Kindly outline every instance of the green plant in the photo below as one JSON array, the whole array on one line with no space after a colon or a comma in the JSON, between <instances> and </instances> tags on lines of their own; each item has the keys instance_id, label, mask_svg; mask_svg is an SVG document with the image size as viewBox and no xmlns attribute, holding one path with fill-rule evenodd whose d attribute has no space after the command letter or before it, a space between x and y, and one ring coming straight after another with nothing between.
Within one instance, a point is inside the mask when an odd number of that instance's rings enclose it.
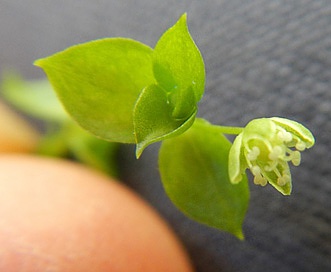
<instances>
[{"instance_id":1,"label":"green plant","mask_svg":"<svg viewBox=\"0 0 331 272\"><path fill-rule=\"evenodd\" d=\"M116 155L118 148L118 143L107 142L97 138L84 130L73 121L66 113L56 97L53 89L50 83L46 79L36 80L24 80L15 73L4 73L0 93L5 100L14 107L29 117L39 121L44 127L42 136L38 142L36 148L33 152L41 155L70 158L102 171L114 177L118 174Z\"/></svg>"},{"instance_id":2,"label":"green plant","mask_svg":"<svg viewBox=\"0 0 331 272\"><path fill-rule=\"evenodd\" d=\"M205 82L205 71L202 57L188 31L185 13L177 23L161 36L154 49L134 40L123 38L107 38L73 46L49 57L35 61L35 65L43 68L68 113L84 128L104 140L123 143L136 144L136 155L138 159L145 148L154 142L162 141L159 157L159 168L164 187L171 200L188 216L198 221L231 233L241 239L243 238L242 226L249 202L249 191L245 169L249 168L254 176L254 183L262 185L269 183L285 196L291 193L291 176L287 161L292 161L295 166L300 164L300 152L314 145L313 135L302 124L282 118L264 118L253 120L244 128L217 126L197 117L197 105L203 94ZM238 134L233 145L223 134Z\"/></svg>"}]
</instances>

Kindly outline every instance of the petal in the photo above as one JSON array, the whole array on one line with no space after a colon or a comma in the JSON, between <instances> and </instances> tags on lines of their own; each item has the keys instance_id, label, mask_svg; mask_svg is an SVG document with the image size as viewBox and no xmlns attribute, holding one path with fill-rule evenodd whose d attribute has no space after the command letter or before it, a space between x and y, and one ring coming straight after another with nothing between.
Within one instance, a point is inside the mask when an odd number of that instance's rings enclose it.
<instances>
[{"instance_id":1,"label":"petal","mask_svg":"<svg viewBox=\"0 0 331 272\"><path fill-rule=\"evenodd\" d=\"M228 162L229 168L229 177L231 182L235 184L240 182L242 178L242 172L246 169L245 164L241 149L242 147L242 133L236 137L236 138L233 143L229 152L229 164Z\"/></svg>"},{"instance_id":2,"label":"petal","mask_svg":"<svg viewBox=\"0 0 331 272\"><path fill-rule=\"evenodd\" d=\"M278 167L277 167L280 172L287 175L290 179L286 184L282 186L278 185L278 177L275 172L271 171L262 171L263 176L267 179L270 184L281 193L284 195L290 195L291 193L292 188L291 175L289 167L287 162L283 162L281 163L280 163Z\"/></svg>"},{"instance_id":3,"label":"petal","mask_svg":"<svg viewBox=\"0 0 331 272\"><path fill-rule=\"evenodd\" d=\"M277 124L275 125L277 125L283 128L287 131L298 137L299 139L305 143L307 149L313 146L315 142L314 136L312 134L308 129L299 123L294 121L283 118L275 117L269 118Z\"/></svg>"},{"instance_id":4,"label":"petal","mask_svg":"<svg viewBox=\"0 0 331 272\"><path fill-rule=\"evenodd\" d=\"M247 142L254 139L259 139L265 141L265 140L269 140L272 138L276 131L276 126L274 122L273 122L268 118L257 118L259 119L254 119L248 123L244 129L243 133L244 137L243 135L244 142Z\"/></svg>"}]
</instances>

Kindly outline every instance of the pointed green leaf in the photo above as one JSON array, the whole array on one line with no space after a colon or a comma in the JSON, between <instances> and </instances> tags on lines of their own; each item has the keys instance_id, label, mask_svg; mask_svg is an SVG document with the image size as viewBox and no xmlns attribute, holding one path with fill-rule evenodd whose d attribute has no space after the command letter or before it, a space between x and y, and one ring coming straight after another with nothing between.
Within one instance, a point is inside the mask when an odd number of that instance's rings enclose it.
<instances>
[{"instance_id":1,"label":"pointed green leaf","mask_svg":"<svg viewBox=\"0 0 331 272\"><path fill-rule=\"evenodd\" d=\"M51 130L46 133L38 144L37 154L54 157L61 157L70 158L94 168L102 171L112 176L117 176L117 166L118 166L116 153L119 145L118 143L110 142L102 140L92 135L72 121L67 119L66 122L62 124L55 130ZM48 121L45 125L52 125Z\"/></svg>"},{"instance_id":2,"label":"pointed green leaf","mask_svg":"<svg viewBox=\"0 0 331 272\"><path fill-rule=\"evenodd\" d=\"M134 124L137 147L136 155L139 157L144 148L151 143L169 138L182 133L192 125L197 111L197 103L202 96L204 89L205 77L204 64L200 53L188 31L186 20L186 14L184 14L175 25L165 32L158 42L153 53L153 64L154 74L157 84L147 87L141 94L135 108L134 115Z\"/></svg>"},{"instance_id":3,"label":"pointed green leaf","mask_svg":"<svg viewBox=\"0 0 331 272\"><path fill-rule=\"evenodd\" d=\"M168 92L170 97L169 99L173 109L173 116L180 119L189 117L194 112L196 104L201 98L204 92L205 74L203 59L188 30L187 23L186 14L184 14L175 25L165 32L157 43L153 55L153 62L154 74L158 84L167 92Z\"/></svg>"},{"instance_id":4,"label":"pointed green leaf","mask_svg":"<svg viewBox=\"0 0 331 272\"><path fill-rule=\"evenodd\" d=\"M96 135L107 140L126 143L135 143L132 112L138 96L144 87L154 83L152 64L152 49L143 44L133 40L121 38L107 38L74 46L44 59L39 60L34 63L43 68L56 91L63 104L71 116L84 128Z\"/></svg>"},{"instance_id":5,"label":"pointed green leaf","mask_svg":"<svg viewBox=\"0 0 331 272\"><path fill-rule=\"evenodd\" d=\"M136 141L137 143L136 156L139 157L146 146L157 141L160 141L165 139L182 133L192 125L196 114L196 110L188 119L180 120L175 120L171 114L171 107L168 101L166 92L157 85L151 85L144 89L137 102L134 112L134 121Z\"/></svg>"},{"instance_id":6,"label":"pointed green leaf","mask_svg":"<svg viewBox=\"0 0 331 272\"><path fill-rule=\"evenodd\" d=\"M228 157L231 144L224 136L219 128L210 124L203 120L197 119L193 126L180 136L166 140L162 144L159 156L159 164L162 181L165 189L170 198L178 208L190 217L200 222L208 225L231 233L241 239L243 239L242 226L248 205L249 197L247 179L244 174L242 180L239 184L232 184L229 179L228 170Z\"/></svg>"},{"instance_id":7,"label":"pointed green leaf","mask_svg":"<svg viewBox=\"0 0 331 272\"><path fill-rule=\"evenodd\" d=\"M11 104L12 104L19 110L24 112L29 116L36 118L43 122L46 130L39 142L35 153L45 155L59 157L69 157L113 176L117 176L117 166L116 153L118 144L101 140L84 130L71 120L58 100L52 87L48 80L44 79L36 80L25 80L18 75L14 74L5 74L1 92Z\"/></svg>"},{"instance_id":8,"label":"pointed green leaf","mask_svg":"<svg viewBox=\"0 0 331 272\"><path fill-rule=\"evenodd\" d=\"M34 80L28 81L24 80L19 76L15 74L6 74L4 78L2 85L2 92L6 99L12 104L20 110L24 112L33 117L45 120L57 122L62 122L68 118L61 104L56 97L53 89L49 81L45 79L41 80Z\"/></svg>"},{"instance_id":9,"label":"pointed green leaf","mask_svg":"<svg viewBox=\"0 0 331 272\"><path fill-rule=\"evenodd\" d=\"M118 171L117 152L119 145L118 143L105 141L97 138L92 135L84 130L80 127L72 123L62 130L66 130L66 138L64 139L67 145L68 150L75 159L89 166L102 171L114 177L118 176Z\"/></svg>"}]
</instances>

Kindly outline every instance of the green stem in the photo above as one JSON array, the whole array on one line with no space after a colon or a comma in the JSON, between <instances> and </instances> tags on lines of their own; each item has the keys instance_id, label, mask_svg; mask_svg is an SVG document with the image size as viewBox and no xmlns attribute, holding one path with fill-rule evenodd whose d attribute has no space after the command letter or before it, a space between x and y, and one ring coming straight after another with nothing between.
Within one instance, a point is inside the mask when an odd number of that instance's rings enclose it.
<instances>
[{"instance_id":1,"label":"green stem","mask_svg":"<svg viewBox=\"0 0 331 272\"><path fill-rule=\"evenodd\" d=\"M236 135L240 134L243 130L245 128L239 127L223 126L216 126L225 134L229 134Z\"/></svg>"}]
</instances>

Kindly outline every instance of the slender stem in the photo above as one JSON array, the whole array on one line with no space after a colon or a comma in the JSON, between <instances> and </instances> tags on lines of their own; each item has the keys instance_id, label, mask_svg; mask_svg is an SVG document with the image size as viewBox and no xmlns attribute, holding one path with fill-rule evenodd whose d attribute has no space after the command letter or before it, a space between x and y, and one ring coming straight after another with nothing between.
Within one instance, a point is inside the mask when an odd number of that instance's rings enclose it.
<instances>
[{"instance_id":1,"label":"slender stem","mask_svg":"<svg viewBox=\"0 0 331 272\"><path fill-rule=\"evenodd\" d=\"M239 127L223 126L216 126L221 129L221 131L225 134L231 134L236 135L240 134L243 130L245 128Z\"/></svg>"}]
</instances>

